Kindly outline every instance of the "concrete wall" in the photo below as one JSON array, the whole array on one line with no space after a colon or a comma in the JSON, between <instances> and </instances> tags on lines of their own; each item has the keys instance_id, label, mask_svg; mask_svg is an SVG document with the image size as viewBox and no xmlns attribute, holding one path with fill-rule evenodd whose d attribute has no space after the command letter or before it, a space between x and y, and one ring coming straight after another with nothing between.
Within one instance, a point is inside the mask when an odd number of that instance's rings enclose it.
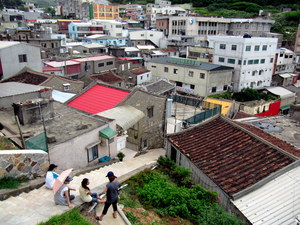
<instances>
[{"instance_id":1,"label":"concrete wall","mask_svg":"<svg viewBox=\"0 0 300 225\"><path fill-rule=\"evenodd\" d=\"M84 82L80 81L77 81L63 80L59 78L55 77L54 78L50 80L46 83L44 85L48 87L51 87L52 89L64 92L64 88L63 84L69 83L70 84L69 89L67 92L76 93L80 93L84 86Z\"/></svg>"},{"instance_id":2,"label":"concrete wall","mask_svg":"<svg viewBox=\"0 0 300 225\"><path fill-rule=\"evenodd\" d=\"M156 80L160 78L168 78L172 82L182 82L182 88L180 91L193 94L204 97L207 97L208 95L220 93L225 92L223 89L224 85L230 86L232 78L232 70L212 71L202 70L200 69L190 68L184 65L167 65L150 61L147 64L147 69L151 71L152 73L153 80ZM212 93L212 87L217 87L216 92ZM177 74L174 74L174 69L178 69ZM200 78L200 74L204 74L204 78ZM191 88L191 85L194 85L194 89ZM168 68L166 73L164 68ZM194 74L190 74L191 71Z\"/></svg>"},{"instance_id":3,"label":"concrete wall","mask_svg":"<svg viewBox=\"0 0 300 225\"><path fill-rule=\"evenodd\" d=\"M68 168L78 169L87 167L89 165L96 164L98 163L98 159L104 156L108 156L115 157L117 153L117 144L115 140L108 146L107 140L103 139L99 136L99 131L107 127L107 125L101 127L97 128L82 135L76 137L70 140L60 144L52 146L51 145L49 150L50 158L50 162L58 165L62 169L70 169ZM98 142L102 142L98 144L98 158L88 163L88 154L87 147L92 147L94 143ZM113 130L115 125L113 123L110 125Z\"/></svg>"},{"instance_id":4,"label":"concrete wall","mask_svg":"<svg viewBox=\"0 0 300 225\"><path fill-rule=\"evenodd\" d=\"M14 75L20 71L26 66L33 70L38 72L42 72L42 63L41 58L40 47L38 47L23 43L15 45L6 48L2 48L0 51L0 56L3 72L3 78L5 79L10 77ZM26 55L27 57L27 62L23 62L21 63L20 64L18 55Z\"/></svg>"},{"instance_id":5,"label":"concrete wall","mask_svg":"<svg viewBox=\"0 0 300 225\"><path fill-rule=\"evenodd\" d=\"M159 96L152 95L142 91L138 91L132 95L129 99L121 103L120 105L130 105L143 112L145 115L134 128L134 131L131 129L128 130L129 137L127 138L128 142L132 142L138 146L138 150L146 149L158 148L163 147L164 138L165 120L165 116L166 98ZM153 117L149 118L147 112L149 107L153 107ZM142 144L146 141L147 145L146 147ZM134 132L136 132L136 138L134 138Z\"/></svg>"},{"instance_id":6,"label":"concrete wall","mask_svg":"<svg viewBox=\"0 0 300 225\"><path fill-rule=\"evenodd\" d=\"M41 95L39 91L35 91L37 92L26 93L18 95L9 96L0 98L0 107L8 108L13 106L11 105L16 102L23 102L29 99L36 99L41 97ZM50 94L52 91L53 90L50 90Z\"/></svg>"},{"instance_id":7,"label":"concrete wall","mask_svg":"<svg viewBox=\"0 0 300 225\"><path fill-rule=\"evenodd\" d=\"M37 177L44 176L49 166L48 155L47 153L41 150L0 150L0 178L5 176L18 177L26 177L32 179Z\"/></svg>"}]
</instances>

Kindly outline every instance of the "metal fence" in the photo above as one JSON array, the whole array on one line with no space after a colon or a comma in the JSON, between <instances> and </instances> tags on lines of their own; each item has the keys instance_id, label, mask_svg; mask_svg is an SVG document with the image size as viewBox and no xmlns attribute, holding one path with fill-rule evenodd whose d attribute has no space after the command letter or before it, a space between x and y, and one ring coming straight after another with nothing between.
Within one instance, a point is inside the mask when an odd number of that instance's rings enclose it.
<instances>
[{"instance_id":1,"label":"metal fence","mask_svg":"<svg viewBox=\"0 0 300 225\"><path fill-rule=\"evenodd\" d=\"M179 95L174 95L172 96L173 102L177 102L183 104L192 106L199 107L203 101L204 100L199 98L195 98Z\"/></svg>"},{"instance_id":2,"label":"metal fence","mask_svg":"<svg viewBox=\"0 0 300 225\"><path fill-rule=\"evenodd\" d=\"M185 120L186 123L191 124L196 124L203 121L220 113L221 113L221 105L214 104L206 102L203 102L202 107L205 111L199 113Z\"/></svg>"},{"instance_id":3,"label":"metal fence","mask_svg":"<svg viewBox=\"0 0 300 225\"><path fill-rule=\"evenodd\" d=\"M37 149L42 150L48 152L48 150L46 140L47 140L46 137L45 132L42 133L37 135L30 138L25 141L26 149Z\"/></svg>"}]
</instances>

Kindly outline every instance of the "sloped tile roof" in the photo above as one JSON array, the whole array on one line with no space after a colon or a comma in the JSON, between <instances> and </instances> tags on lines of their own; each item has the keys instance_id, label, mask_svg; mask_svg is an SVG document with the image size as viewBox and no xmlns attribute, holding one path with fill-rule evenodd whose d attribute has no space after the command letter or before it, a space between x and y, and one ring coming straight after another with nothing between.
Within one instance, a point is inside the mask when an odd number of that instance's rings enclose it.
<instances>
[{"instance_id":1,"label":"sloped tile roof","mask_svg":"<svg viewBox=\"0 0 300 225\"><path fill-rule=\"evenodd\" d=\"M139 68L131 70L129 71L133 74L138 75L145 73L150 72L150 71L143 67Z\"/></svg>"},{"instance_id":2,"label":"sloped tile roof","mask_svg":"<svg viewBox=\"0 0 300 225\"><path fill-rule=\"evenodd\" d=\"M281 152L251 135L237 126L223 118L219 117L188 130L175 134L169 136L168 139L176 148L189 157L191 161L221 188L228 194L232 195L239 192L244 189L253 185L264 178L290 164L296 160L286 155Z\"/></svg>"},{"instance_id":3,"label":"sloped tile roof","mask_svg":"<svg viewBox=\"0 0 300 225\"><path fill-rule=\"evenodd\" d=\"M122 82L124 79L117 75L111 72L106 72L108 73L99 74L95 74L90 76L91 79L96 80L100 80L107 83L112 84L118 82Z\"/></svg>"},{"instance_id":4,"label":"sloped tile roof","mask_svg":"<svg viewBox=\"0 0 300 225\"><path fill-rule=\"evenodd\" d=\"M246 129L258 136L275 145L279 147L285 151L299 158L300 158L300 149L299 149L283 140L280 139L254 126L248 124L236 122L239 126L241 126Z\"/></svg>"},{"instance_id":5,"label":"sloped tile roof","mask_svg":"<svg viewBox=\"0 0 300 225\"><path fill-rule=\"evenodd\" d=\"M36 74L28 72L23 72L25 73L22 73L7 79L2 82L14 82L30 84L35 85L39 85L41 84L48 79L49 79L49 76Z\"/></svg>"}]
</instances>

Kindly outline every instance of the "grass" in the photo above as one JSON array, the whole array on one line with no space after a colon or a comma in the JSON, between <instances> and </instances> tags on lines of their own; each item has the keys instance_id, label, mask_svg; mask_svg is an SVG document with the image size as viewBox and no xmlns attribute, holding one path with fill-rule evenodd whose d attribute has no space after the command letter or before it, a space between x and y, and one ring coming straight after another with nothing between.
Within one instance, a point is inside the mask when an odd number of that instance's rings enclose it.
<instances>
[{"instance_id":1,"label":"grass","mask_svg":"<svg viewBox=\"0 0 300 225\"><path fill-rule=\"evenodd\" d=\"M27 182L30 180L26 178L18 178L8 177L4 177L0 179L0 189L15 189L19 187L22 183Z\"/></svg>"},{"instance_id":2,"label":"grass","mask_svg":"<svg viewBox=\"0 0 300 225\"><path fill-rule=\"evenodd\" d=\"M60 215L52 217L51 219L46 222L39 223L38 225L94 225L88 221L82 216L80 215L79 210L78 208L77 208L72 209L72 210Z\"/></svg>"},{"instance_id":3,"label":"grass","mask_svg":"<svg viewBox=\"0 0 300 225\"><path fill-rule=\"evenodd\" d=\"M6 150L17 149L17 148L14 144L4 137L0 136L0 150Z\"/></svg>"},{"instance_id":4,"label":"grass","mask_svg":"<svg viewBox=\"0 0 300 225\"><path fill-rule=\"evenodd\" d=\"M140 224L140 220L137 218L139 217L137 217L131 212L126 212L126 216L131 223L133 225L139 225Z\"/></svg>"}]
</instances>

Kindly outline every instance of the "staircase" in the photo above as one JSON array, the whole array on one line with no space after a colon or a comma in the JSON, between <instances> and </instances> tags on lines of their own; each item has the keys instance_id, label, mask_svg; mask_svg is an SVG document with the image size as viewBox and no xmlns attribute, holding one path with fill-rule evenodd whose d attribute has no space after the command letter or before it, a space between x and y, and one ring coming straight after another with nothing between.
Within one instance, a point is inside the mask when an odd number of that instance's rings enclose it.
<instances>
[{"instance_id":1,"label":"staircase","mask_svg":"<svg viewBox=\"0 0 300 225\"><path fill-rule=\"evenodd\" d=\"M3 201L0 201L0 225L34 225L46 221L54 215L58 215L70 210L67 206L54 205L53 195L52 191L43 186L27 193L23 193L18 196L9 198ZM156 161L160 155L165 155L165 149L153 149L147 153L123 162L118 162L92 171L88 173L73 177L73 180L69 186L77 189L75 192L71 192L77 197L72 202L73 206L78 206L83 203L80 198L78 190L81 184L82 178L87 178L91 181L89 186L92 192L101 192L108 179L105 177L108 171L113 171L121 183L133 175L147 168L151 167ZM100 224L109 224L109 220L112 219L110 214L108 214ZM114 221L113 224L124 224L124 222L120 223L116 223L119 219Z\"/></svg>"}]
</instances>

